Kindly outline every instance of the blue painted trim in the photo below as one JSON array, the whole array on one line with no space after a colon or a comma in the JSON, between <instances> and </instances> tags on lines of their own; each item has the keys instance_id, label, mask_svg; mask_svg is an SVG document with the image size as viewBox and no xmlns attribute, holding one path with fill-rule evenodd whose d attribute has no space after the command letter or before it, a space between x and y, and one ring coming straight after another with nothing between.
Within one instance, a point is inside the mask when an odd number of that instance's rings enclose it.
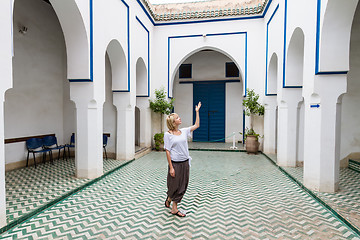
<instances>
[{"instance_id":1,"label":"blue painted trim","mask_svg":"<svg viewBox=\"0 0 360 240\"><path fill-rule=\"evenodd\" d=\"M243 128L242 141L244 145L245 142L245 110L243 110Z\"/></svg>"},{"instance_id":2,"label":"blue painted trim","mask_svg":"<svg viewBox=\"0 0 360 240\"><path fill-rule=\"evenodd\" d=\"M129 13L129 5L123 0L121 0L127 8L127 36L128 52L128 90L130 93L130 82L131 84L130 77L130 61L131 63L130 58L130 41L129 24L130 20Z\"/></svg>"},{"instance_id":3,"label":"blue painted trim","mask_svg":"<svg viewBox=\"0 0 360 240\"><path fill-rule=\"evenodd\" d=\"M316 51L315 68L315 73L316 75L319 71L318 72L319 66L319 51L320 31L320 24L321 6L321 0L317 0L317 17L316 34Z\"/></svg>"},{"instance_id":4,"label":"blue painted trim","mask_svg":"<svg viewBox=\"0 0 360 240\"><path fill-rule=\"evenodd\" d=\"M272 2L272 0L269 0L269 1L266 6L263 12L262 16L263 18L266 14Z\"/></svg>"},{"instance_id":5,"label":"blue painted trim","mask_svg":"<svg viewBox=\"0 0 360 240\"><path fill-rule=\"evenodd\" d=\"M194 24L202 23L217 22L231 21L242 20L256 19L260 19L264 17L261 14L260 16L244 17L231 18L219 19L197 20L195 21L173 22L159 23L157 23L154 24L154 26L160 26L177 25Z\"/></svg>"},{"instance_id":6,"label":"blue painted trim","mask_svg":"<svg viewBox=\"0 0 360 240\"><path fill-rule=\"evenodd\" d=\"M322 72L317 72L316 75L345 75L349 72L347 71L332 71L334 72L330 71L328 72L326 71Z\"/></svg>"},{"instance_id":7,"label":"blue painted trim","mask_svg":"<svg viewBox=\"0 0 360 240\"><path fill-rule=\"evenodd\" d=\"M267 23L266 41L266 68L265 85L265 96L269 96L278 95L276 94L268 94L268 48L269 50L268 43L269 27L269 25L271 22L279 7L279 4L278 4L270 18L268 22Z\"/></svg>"},{"instance_id":8,"label":"blue painted trim","mask_svg":"<svg viewBox=\"0 0 360 240\"><path fill-rule=\"evenodd\" d=\"M135 97L150 97L147 95L138 95Z\"/></svg>"},{"instance_id":9,"label":"blue painted trim","mask_svg":"<svg viewBox=\"0 0 360 240\"><path fill-rule=\"evenodd\" d=\"M230 32L226 33L214 33L205 35L208 36L206 37L225 35L234 35L245 34L245 71L244 75L245 75L244 85L245 91L245 95L244 95L246 98L247 88L247 32ZM197 35L186 35L172 36L168 37L168 68L167 66L168 72L168 82L167 93L169 99L170 97L169 91L170 89L170 39L187 38L201 37L204 35L200 34L195 34Z\"/></svg>"},{"instance_id":10,"label":"blue painted trim","mask_svg":"<svg viewBox=\"0 0 360 240\"><path fill-rule=\"evenodd\" d=\"M285 83L285 70L286 66L285 68L286 62L286 43L287 45L286 41L287 37L286 35L287 31L286 33L287 27L287 0L285 0L284 11L284 41L283 58L283 88L284 88L286 84Z\"/></svg>"},{"instance_id":11,"label":"blue painted trim","mask_svg":"<svg viewBox=\"0 0 360 240\"><path fill-rule=\"evenodd\" d=\"M169 85L170 81L169 78L170 80L169 74L170 76L170 37L168 37L168 63L167 61L168 65L167 69L168 71L168 75L167 73L168 77L168 85L167 83L168 87L167 88L168 98L170 98L169 91Z\"/></svg>"},{"instance_id":12,"label":"blue painted trim","mask_svg":"<svg viewBox=\"0 0 360 240\"><path fill-rule=\"evenodd\" d=\"M283 88L302 88L302 86L287 86L286 83L286 49L287 51L286 47L287 41L286 43L287 37L287 4L288 0L285 0L284 20L284 45L283 62Z\"/></svg>"},{"instance_id":13,"label":"blue painted trim","mask_svg":"<svg viewBox=\"0 0 360 240\"><path fill-rule=\"evenodd\" d=\"M151 96L150 95L150 33L148 29L146 27L136 15L137 22L138 21L142 27L146 30L148 39L147 44L148 42L148 80L147 93L147 97Z\"/></svg>"},{"instance_id":14,"label":"blue painted trim","mask_svg":"<svg viewBox=\"0 0 360 240\"><path fill-rule=\"evenodd\" d=\"M248 54L247 53L248 49L247 48L248 44L247 43L248 38L247 37L247 31L245 34L245 85L244 83L245 92L244 97L248 96L247 95L247 59L248 61L247 56Z\"/></svg>"},{"instance_id":15,"label":"blue painted trim","mask_svg":"<svg viewBox=\"0 0 360 240\"><path fill-rule=\"evenodd\" d=\"M266 96L277 96L277 94L266 94Z\"/></svg>"},{"instance_id":16,"label":"blue painted trim","mask_svg":"<svg viewBox=\"0 0 360 240\"><path fill-rule=\"evenodd\" d=\"M321 106L318 104L314 104L309 106L311 107L309 108L319 108Z\"/></svg>"},{"instance_id":17,"label":"blue painted trim","mask_svg":"<svg viewBox=\"0 0 360 240\"><path fill-rule=\"evenodd\" d=\"M118 92L130 92L130 90L114 90L112 91L113 93Z\"/></svg>"},{"instance_id":18,"label":"blue painted trim","mask_svg":"<svg viewBox=\"0 0 360 240\"><path fill-rule=\"evenodd\" d=\"M94 82L90 79L68 79L70 83L71 82Z\"/></svg>"},{"instance_id":19,"label":"blue painted trim","mask_svg":"<svg viewBox=\"0 0 360 240\"><path fill-rule=\"evenodd\" d=\"M148 18L154 26L156 25L155 22L150 15L147 10L143 5L140 0L137 0L138 3Z\"/></svg>"},{"instance_id":20,"label":"blue painted trim","mask_svg":"<svg viewBox=\"0 0 360 240\"><path fill-rule=\"evenodd\" d=\"M90 44L89 48L90 52L90 78L88 79L68 79L70 83L71 82L93 82L93 0L89 0L89 7L90 17L89 15L90 21Z\"/></svg>"},{"instance_id":21,"label":"blue painted trim","mask_svg":"<svg viewBox=\"0 0 360 240\"><path fill-rule=\"evenodd\" d=\"M92 82L93 80L93 0L90 0L90 78Z\"/></svg>"},{"instance_id":22,"label":"blue painted trim","mask_svg":"<svg viewBox=\"0 0 360 240\"><path fill-rule=\"evenodd\" d=\"M141 2L140 0L137 0L137 2L140 6L143 11L153 25L156 26L176 25L191 24L197 23L216 22L227 21L242 20L255 19L264 18L272 2L272 0L269 0L262 14L262 15L253 16L249 17L237 17L233 18L217 19L200 20L190 21L176 22L156 23L148 12L148 11Z\"/></svg>"},{"instance_id":23,"label":"blue painted trim","mask_svg":"<svg viewBox=\"0 0 360 240\"><path fill-rule=\"evenodd\" d=\"M349 72L347 71L322 71L324 72L319 71L320 52L320 31L321 5L321 0L317 0L317 16L316 35L316 50L315 69L315 75L345 75Z\"/></svg>"},{"instance_id":24,"label":"blue painted trim","mask_svg":"<svg viewBox=\"0 0 360 240\"><path fill-rule=\"evenodd\" d=\"M221 83L227 83L236 82L240 82L240 80L236 80L235 79L231 80L217 80L201 81L180 81L179 84L191 84L195 83L204 84Z\"/></svg>"}]
</instances>

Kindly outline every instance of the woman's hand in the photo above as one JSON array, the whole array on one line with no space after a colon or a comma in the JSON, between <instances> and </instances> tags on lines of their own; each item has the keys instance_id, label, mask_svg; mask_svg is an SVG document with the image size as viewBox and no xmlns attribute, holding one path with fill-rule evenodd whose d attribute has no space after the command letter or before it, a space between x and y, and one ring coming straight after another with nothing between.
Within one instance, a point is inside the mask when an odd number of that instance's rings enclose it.
<instances>
[{"instance_id":1,"label":"woman's hand","mask_svg":"<svg viewBox=\"0 0 360 240\"><path fill-rule=\"evenodd\" d=\"M169 169L171 170L169 172L172 177L175 177L175 171L173 167Z\"/></svg>"},{"instance_id":2,"label":"woman's hand","mask_svg":"<svg viewBox=\"0 0 360 240\"><path fill-rule=\"evenodd\" d=\"M195 106L195 111L198 112L200 110L201 106L201 102L199 102L198 105Z\"/></svg>"}]
</instances>

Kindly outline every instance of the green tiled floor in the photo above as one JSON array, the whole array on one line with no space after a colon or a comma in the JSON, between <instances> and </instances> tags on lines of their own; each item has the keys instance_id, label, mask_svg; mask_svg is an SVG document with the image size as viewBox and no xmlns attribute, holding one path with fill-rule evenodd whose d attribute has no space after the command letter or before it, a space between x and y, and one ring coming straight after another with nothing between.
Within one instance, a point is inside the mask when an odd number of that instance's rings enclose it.
<instances>
[{"instance_id":1,"label":"green tiled floor","mask_svg":"<svg viewBox=\"0 0 360 240\"><path fill-rule=\"evenodd\" d=\"M54 165L47 163L38 165L36 169L33 167L24 168L7 172L5 176L6 184L7 224L23 216L73 190L81 186L90 181L89 179L79 179L75 178L75 164L74 159L69 159L68 161L60 160L54 161ZM104 160L104 172L111 170L125 163L125 161L109 160Z\"/></svg>"},{"instance_id":2,"label":"green tiled floor","mask_svg":"<svg viewBox=\"0 0 360 240\"><path fill-rule=\"evenodd\" d=\"M213 152L191 151L193 157L189 188L179 208L188 211L185 219L172 216L164 206L166 187L167 162L163 152L149 154L112 173L94 184L68 198L0 236L4 239L71 239L75 238L98 239L360 239L354 233L329 212L282 173L262 155L249 155L239 152Z\"/></svg>"},{"instance_id":3,"label":"green tiled floor","mask_svg":"<svg viewBox=\"0 0 360 240\"><path fill-rule=\"evenodd\" d=\"M346 168L340 169L340 182L339 186L340 190L335 193L326 193L314 191L312 192L315 194L323 201L330 206L340 214L352 224L355 225L360 231L360 173L353 170ZM283 168L292 176L302 183L303 183L303 168L301 167L292 168L288 167Z\"/></svg>"}]
</instances>

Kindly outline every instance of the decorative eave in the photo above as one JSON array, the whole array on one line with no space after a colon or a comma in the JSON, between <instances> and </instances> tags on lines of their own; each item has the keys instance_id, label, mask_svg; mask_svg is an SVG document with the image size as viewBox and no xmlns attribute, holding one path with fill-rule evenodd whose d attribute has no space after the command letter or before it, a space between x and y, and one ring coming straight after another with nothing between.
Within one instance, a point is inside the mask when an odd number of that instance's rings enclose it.
<instances>
[{"instance_id":1,"label":"decorative eave","mask_svg":"<svg viewBox=\"0 0 360 240\"><path fill-rule=\"evenodd\" d=\"M235 8L216 8L218 9L210 8L202 10L190 11L174 11L162 13L157 13L153 8L151 4L146 0L141 0L146 7L151 16L155 22L173 21L184 20L204 19L215 18L221 18L241 16L252 15L260 15L266 7L268 0L264 0L263 2L253 6L243 6Z\"/></svg>"}]
</instances>

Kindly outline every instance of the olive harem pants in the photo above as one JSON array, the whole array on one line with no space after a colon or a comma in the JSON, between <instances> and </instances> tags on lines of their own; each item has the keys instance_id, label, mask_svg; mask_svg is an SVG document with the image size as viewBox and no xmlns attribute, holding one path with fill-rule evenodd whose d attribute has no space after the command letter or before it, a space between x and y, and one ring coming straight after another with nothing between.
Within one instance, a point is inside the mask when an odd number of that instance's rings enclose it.
<instances>
[{"instance_id":1,"label":"olive harem pants","mask_svg":"<svg viewBox=\"0 0 360 240\"><path fill-rule=\"evenodd\" d=\"M178 203L180 202L184 195L187 189L189 180L189 163L187 159L186 161L180 162L176 162L172 161L172 164L175 171L175 177L170 176L170 168L168 168L167 182L168 192L167 190L167 195L173 202Z\"/></svg>"}]
</instances>

